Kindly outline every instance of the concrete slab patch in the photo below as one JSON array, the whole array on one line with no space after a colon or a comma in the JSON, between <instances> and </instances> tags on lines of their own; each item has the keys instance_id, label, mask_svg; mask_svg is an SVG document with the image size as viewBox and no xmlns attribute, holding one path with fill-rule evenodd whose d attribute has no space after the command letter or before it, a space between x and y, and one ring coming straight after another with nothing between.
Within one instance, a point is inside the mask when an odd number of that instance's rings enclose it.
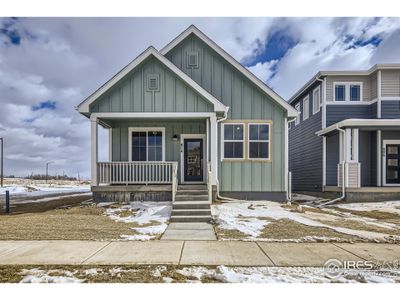
<instances>
[{"instance_id":1,"label":"concrete slab patch","mask_svg":"<svg viewBox=\"0 0 400 300\"><path fill-rule=\"evenodd\" d=\"M32 241L26 242L26 244L0 256L0 265L11 264L41 264L45 265L52 264L80 264L85 259L109 243L110 242L84 241L62 241Z\"/></svg>"},{"instance_id":2,"label":"concrete slab patch","mask_svg":"<svg viewBox=\"0 0 400 300\"><path fill-rule=\"evenodd\" d=\"M211 224L203 222L201 223L194 222L186 223L182 223L172 222L174 223L170 223L168 227L170 229L175 229L194 230L213 230L213 226Z\"/></svg>"},{"instance_id":3,"label":"concrete slab patch","mask_svg":"<svg viewBox=\"0 0 400 300\"><path fill-rule=\"evenodd\" d=\"M216 237L215 232L212 230L179 230L167 229L165 233L163 235L161 239L164 240L183 240L187 241L194 240L200 240L204 241L211 240L217 240Z\"/></svg>"},{"instance_id":4,"label":"concrete slab patch","mask_svg":"<svg viewBox=\"0 0 400 300\"><path fill-rule=\"evenodd\" d=\"M31 243L31 241L0 241L0 257L9 253L19 248L24 247L25 247Z\"/></svg>"},{"instance_id":5,"label":"concrete slab patch","mask_svg":"<svg viewBox=\"0 0 400 300\"><path fill-rule=\"evenodd\" d=\"M393 262L395 261L400 262L400 245L392 244L367 243L348 244L342 243L335 243L335 245L352 253L366 260L370 260L375 262L379 261L380 262Z\"/></svg>"},{"instance_id":6,"label":"concrete slab patch","mask_svg":"<svg viewBox=\"0 0 400 300\"><path fill-rule=\"evenodd\" d=\"M347 260L361 260L358 257L329 243L279 243L257 242L260 246L276 266L289 267L322 267L326 261L330 259Z\"/></svg>"},{"instance_id":7,"label":"concrete slab patch","mask_svg":"<svg viewBox=\"0 0 400 300\"><path fill-rule=\"evenodd\" d=\"M183 265L224 265L247 266L273 266L273 264L255 243L234 241L186 241L184 247L180 264Z\"/></svg>"},{"instance_id":8,"label":"concrete slab patch","mask_svg":"<svg viewBox=\"0 0 400 300\"><path fill-rule=\"evenodd\" d=\"M151 241L147 242L133 241L128 241L126 242L113 242L105 248L94 255L84 262L84 264L98 264L102 265L123 264L178 264L183 246L183 241Z\"/></svg>"}]
</instances>

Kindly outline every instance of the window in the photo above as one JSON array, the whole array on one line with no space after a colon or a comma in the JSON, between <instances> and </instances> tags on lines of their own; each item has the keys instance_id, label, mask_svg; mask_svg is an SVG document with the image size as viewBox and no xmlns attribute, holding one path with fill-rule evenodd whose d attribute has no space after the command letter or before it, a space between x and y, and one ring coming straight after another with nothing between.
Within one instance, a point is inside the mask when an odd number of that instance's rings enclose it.
<instances>
[{"instance_id":1,"label":"window","mask_svg":"<svg viewBox=\"0 0 400 300\"><path fill-rule=\"evenodd\" d=\"M305 120L309 118L309 96L306 96L303 100L303 120Z\"/></svg>"},{"instance_id":2,"label":"window","mask_svg":"<svg viewBox=\"0 0 400 300\"><path fill-rule=\"evenodd\" d=\"M187 55L187 68L198 68L198 52L188 52Z\"/></svg>"},{"instance_id":3,"label":"window","mask_svg":"<svg viewBox=\"0 0 400 300\"><path fill-rule=\"evenodd\" d=\"M156 74L148 74L147 79L147 90L152 92L159 91L159 76Z\"/></svg>"},{"instance_id":4,"label":"window","mask_svg":"<svg viewBox=\"0 0 400 300\"><path fill-rule=\"evenodd\" d=\"M295 120L295 126L299 124L300 123L301 113L300 106L300 102L298 102L295 106L295 108L298 112L298 114Z\"/></svg>"},{"instance_id":5,"label":"window","mask_svg":"<svg viewBox=\"0 0 400 300\"><path fill-rule=\"evenodd\" d=\"M130 157L131 161L164 161L164 128L129 128L130 136Z\"/></svg>"},{"instance_id":6,"label":"window","mask_svg":"<svg viewBox=\"0 0 400 300\"><path fill-rule=\"evenodd\" d=\"M244 159L244 124L223 124L223 158L228 159Z\"/></svg>"},{"instance_id":7,"label":"window","mask_svg":"<svg viewBox=\"0 0 400 300\"><path fill-rule=\"evenodd\" d=\"M362 97L362 82L335 82L334 85L334 101L343 102L354 102L361 101Z\"/></svg>"},{"instance_id":8,"label":"window","mask_svg":"<svg viewBox=\"0 0 400 300\"><path fill-rule=\"evenodd\" d=\"M343 84L337 84L339 85L335 85L335 101L345 101L346 99L346 86Z\"/></svg>"},{"instance_id":9,"label":"window","mask_svg":"<svg viewBox=\"0 0 400 300\"><path fill-rule=\"evenodd\" d=\"M318 86L313 92L313 114L314 114L320 111L321 100L320 89Z\"/></svg>"},{"instance_id":10,"label":"window","mask_svg":"<svg viewBox=\"0 0 400 300\"><path fill-rule=\"evenodd\" d=\"M270 133L270 124L260 123L262 124L248 124L248 159L269 159Z\"/></svg>"},{"instance_id":11,"label":"window","mask_svg":"<svg viewBox=\"0 0 400 300\"><path fill-rule=\"evenodd\" d=\"M350 101L359 101L361 100L360 95L360 85L356 84L351 84L350 87Z\"/></svg>"}]
</instances>

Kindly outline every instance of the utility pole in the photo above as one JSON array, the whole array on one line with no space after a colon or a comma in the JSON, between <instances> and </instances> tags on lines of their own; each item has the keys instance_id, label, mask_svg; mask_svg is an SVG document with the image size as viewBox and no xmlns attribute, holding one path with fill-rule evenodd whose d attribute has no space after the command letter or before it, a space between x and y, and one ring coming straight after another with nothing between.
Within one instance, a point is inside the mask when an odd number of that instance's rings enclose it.
<instances>
[{"instance_id":1,"label":"utility pole","mask_svg":"<svg viewBox=\"0 0 400 300\"><path fill-rule=\"evenodd\" d=\"M48 175L48 165L54 162L51 161L49 162L47 162L46 165L46 178L45 181L47 185Z\"/></svg>"},{"instance_id":2,"label":"utility pole","mask_svg":"<svg viewBox=\"0 0 400 300\"><path fill-rule=\"evenodd\" d=\"M3 182L4 172L3 174L4 169L3 164L4 166L4 162L3 145L4 141L2 137L0 138L1 144L1 171L0 169L1 175L1 187L3 187Z\"/></svg>"}]
</instances>

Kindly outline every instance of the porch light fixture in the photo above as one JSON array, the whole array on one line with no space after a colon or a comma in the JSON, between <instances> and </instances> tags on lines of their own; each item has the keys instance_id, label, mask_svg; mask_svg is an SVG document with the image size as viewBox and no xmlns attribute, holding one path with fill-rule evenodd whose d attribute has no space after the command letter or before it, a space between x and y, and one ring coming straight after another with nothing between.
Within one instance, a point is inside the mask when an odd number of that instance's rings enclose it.
<instances>
[{"instance_id":1,"label":"porch light fixture","mask_svg":"<svg viewBox=\"0 0 400 300\"><path fill-rule=\"evenodd\" d=\"M175 134L174 134L172 139L174 140L172 141L178 141L178 136Z\"/></svg>"}]
</instances>

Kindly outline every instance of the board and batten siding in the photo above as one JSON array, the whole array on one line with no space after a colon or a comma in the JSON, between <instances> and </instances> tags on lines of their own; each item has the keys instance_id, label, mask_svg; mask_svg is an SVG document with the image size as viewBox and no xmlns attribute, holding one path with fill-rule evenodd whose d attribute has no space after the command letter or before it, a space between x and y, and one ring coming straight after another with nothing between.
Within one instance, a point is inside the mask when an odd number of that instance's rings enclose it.
<instances>
[{"instance_id":1,"label":"board and batten siding","mask_svg":"<svg viewBox=\"0 0 400 300\"><path fill-rule=\"evenodd\" d=\"M372 98L371 97L371 77L369 76L327 76L326 93L326 101L329 102L333 102L334 100L334 82L362 82L363 84L363 95L362 101L370 101L374 99Z\"/></svg>"},{"instance_id":2,"label":"board and batten siding","mask_svg":"<svg viewBox=\"0 0 400 300\"><path fill-rule=\"evenodd\" d=\"M145 128L154 127L165 127L165 161L178 161L178 177L180 182L180 161L181 149L180 140L176 141L172 140L175 133L179 138L181 134L206 134L206 121L204 120L158 120L131 120L129 121L113 122L112 133L112 161L128 161L129 159L128 155L129 151L128 147L129 135L128 131L129 127L141 127ZM204 152L204 159L206 154Z\"/></svg>"},{"instance_id":3,"label":"board and batten siding","mask_svg":"<svg viewBox=\"0 0 400 300\"><path fill-rule=\"evenodd\" d=\"M381 89L382 97L400 97L400 70L382 70L381 73Z\"/></svg>"},{"instance_id":4,"label":"board and batten siding","mask_svg":"<svg viewBox=\"0 0 400 300\"><path fill-rule=\"evenodd\" d=\"M318 131L322 128L322 110L313 115L313 91L319 85L314 85L307 91L301 95L293 102L293 106L298 102L300 102L300 110L303 111L304 97L309 96L309 118L303 121L301 116L300 123L294 127L294 123L292 123L292 127L289 131L289 169L292 173L292 188L296 191L322 191L322 175L323 169L322 165L323 147L323 139L315 134Z\"/></svg>"},{"instance_id":5,"label":"board and batten siding","mask_svg":"<svg viewBox=\"0 0 400 300\"><path fill-rule=\"evenodd\" d=\"M190 77L225 105L230 107L228 114L228 120L272 120L271 162L259 162L243 161L231 162L219 160L218 168L221 191L249 192L254 191L284 191L284 160L284 149L285 145L284 136L284 131L286 112L268 95L263 92L252 82L200 39L192 34L168 52L165 56ZM199 59L198 68L187 68L187 52L197 51ZM219 128L219 140L221 140L221 134Z\"/></svg>"},{"instance_id":6,"label":"board and batten siding","mask_svg":"<svg viewBox=\"0 0 400 300\"><path fill-rule=\"evenodd\" d=\"M90 112L208 112L213 111L213 105L201 96L192 88L188 86L154 57L150 57L133 70L102 96L90 105ZM159 76L159 91L147 91L147 74L155 74Z\"/></svg>"}]
</instances>

